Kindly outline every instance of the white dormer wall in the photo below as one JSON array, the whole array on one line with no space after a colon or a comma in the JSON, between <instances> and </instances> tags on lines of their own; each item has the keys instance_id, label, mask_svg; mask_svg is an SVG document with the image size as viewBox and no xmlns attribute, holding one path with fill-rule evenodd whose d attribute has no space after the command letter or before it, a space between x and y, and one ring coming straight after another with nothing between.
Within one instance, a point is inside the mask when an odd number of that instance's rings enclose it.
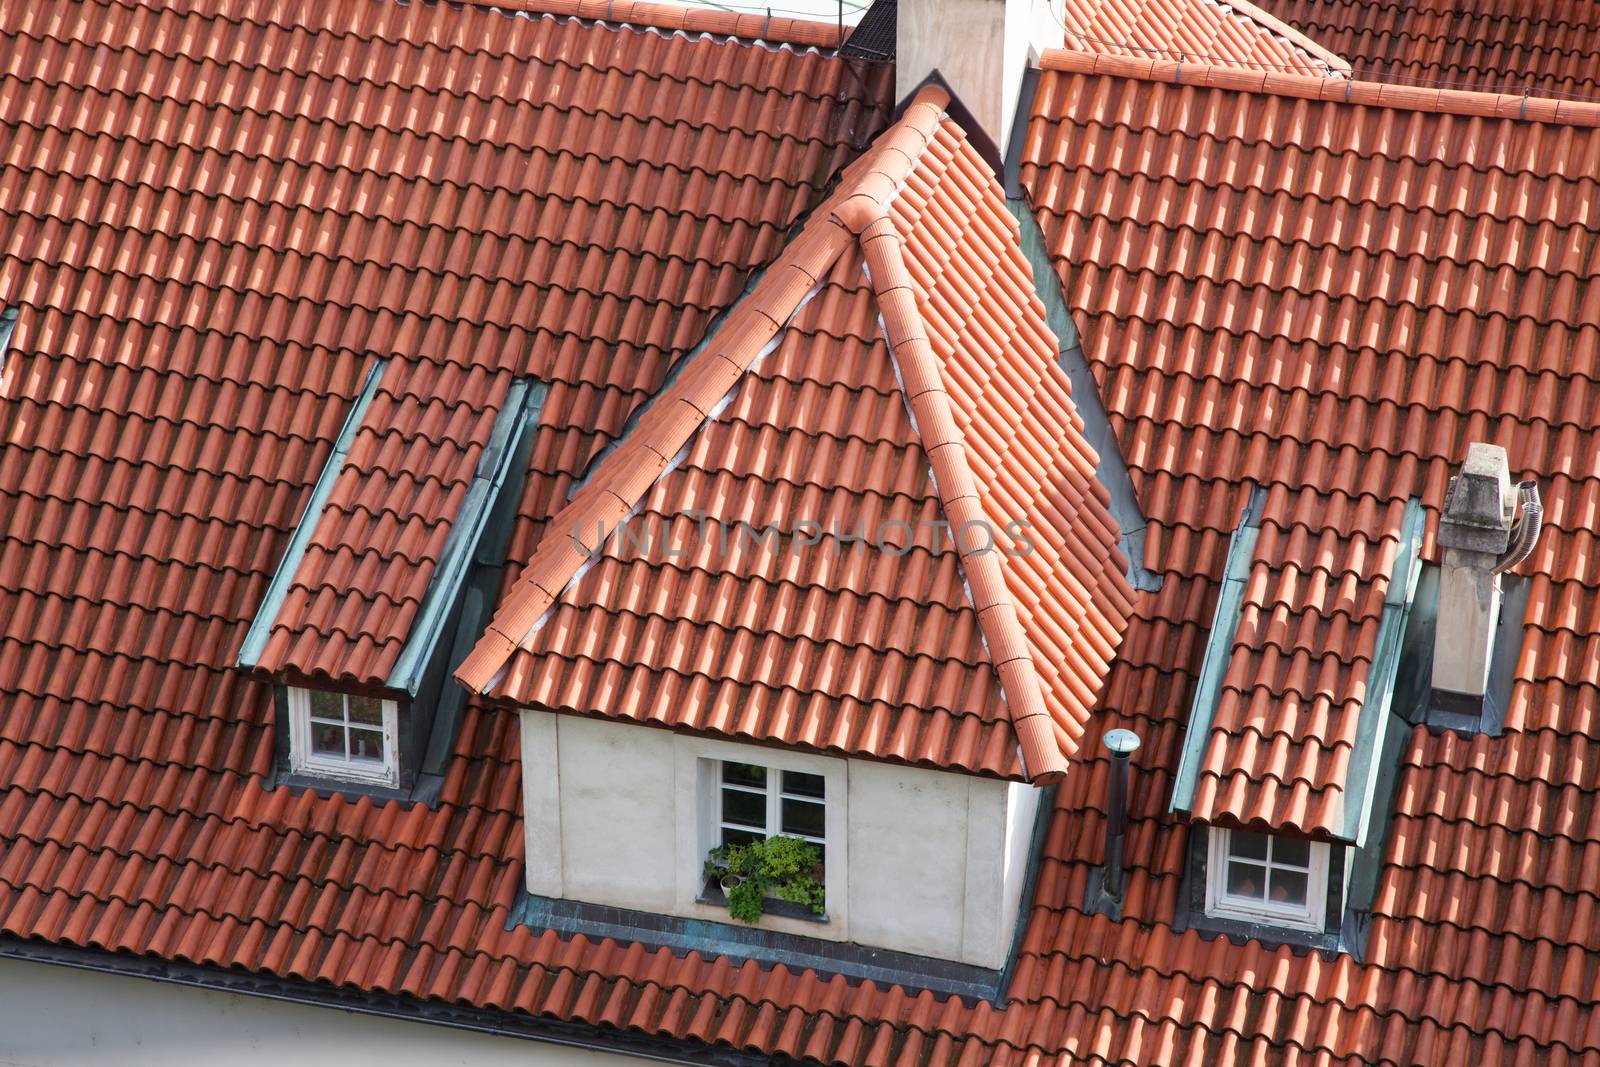
<instances>
[{"instance_id":1,"label":"white dormer wall","mask_svg":"<svg viewBox=\"0 0 1600 1067\"><path fill-rule=\"evenodd\" d=\"M826 782L828 855L826 922L766 914L760 928L997 968L1006 964L1016 930L1040 793L1028 784L676 734L659 728L528 710L521 713L527 889L537 895L701 920L731 922L724 905L700 902L702 861L712 841L709 764L722 759L823 775Z\"/></svg>"},{"instance_id":2,"label":"white dormer wall","mask_svg":"<svg viewBox=\"0 0 1600 1067\"><path fill-rule=\"evenodd\" d=\"M902 101L936 70L1003 154L1008 143L1024 73L1033 54L1062 45L1063 31L1045 0L899 0L897 16L896 95Z\"/></svg>"}]
</instances>

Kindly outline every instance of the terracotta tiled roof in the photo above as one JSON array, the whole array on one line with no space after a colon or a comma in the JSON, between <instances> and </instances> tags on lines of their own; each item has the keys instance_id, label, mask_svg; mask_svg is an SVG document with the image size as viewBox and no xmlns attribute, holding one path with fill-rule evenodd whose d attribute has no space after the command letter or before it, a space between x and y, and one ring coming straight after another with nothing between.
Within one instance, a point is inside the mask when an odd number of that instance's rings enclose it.
<instances>
[{"instance_id":1,"label":"terracotta tiled roof","mask_svg":"<svg viewBox=\"0 0 1600 1067\"><path fill-rule=\"evenodd\" d=\"M1087 918L1078 908L1100 848L1103 779L1067 776L1014 995L1052 1004L1095 973L1111 984L1102 996L1067 995L1084 1022L1070 1031L1105 1059L1144 1062L1450 1062L1590 1062L1600 1053L1600 991L1591 974L1600 902L1587 871L1600 857L1600 781L1591 762L1600 725L1600 687L1584 651L1599 642L1600 555L1592 532L1600 491L1594 411L1600 401L1600 263L1592 254L1599 133L1594 106L1530 100L1524 122L1504 96L1436 92L1058 53L1045 60L1021 170L1150 526L1144 565L1165 575L1162 591L1140 602L1094 724L1132 726L1146 737L1135 776L1126 922ZM1227 545L1253 484L1268 489L1228 676L1233 710L1211 739L1213 768L1238 758L1248 774L1215 776L1206 814L1316 830L1326 825L1348 750L1350 702L1364 699L1377 600L1391 569L1400 502L1415 495L1434 518L1468 440L1503 443L1517 472L1540 481L1553 522L1523 571L1534 586L1504 734L1469 738L1417 728L1405 740L1392 824L1361 964L1171 933L1186 848L1185 823L1165 814Z\"/></svg>"},{"instance_id":2,"label":"terracotta tiled roof","mask_svg":"<svg viewBox=\"0 0 1600 1067\"><path fill-rule=\"evenodd\" d=\"M1348 59L1360 76L1420 84L1517 92L1528 89L1537 93L1600 97L1600 2L1593 0L1284 0L1262 0L1265 7L1312 38Z\"/></svg>"},{"instance_id":3,"label":"terracotta tiled roof","mask_svg":"<svg viewBox=\"0 0 1600 1067\"><path fill-rule=\"evenodd\" d=\"M257 665L266 672L331 678L366 686L386 686L408 638L511 383L512 373L504 368L397 359L385 368L320 515L311 515L312 535L269 630Z\"/></svg>"},{"instance_id":4,"label":"terracotta tiled roof","mask_svg":"<svg viewBox=\"0 0 1600 1067\"><path fill-rule=\"evenodd\" d=\"M1151 525L1145 561L1165 582L1141 598L1050 818L1033 906L1005 1007L507 925L524 878L515 717L469 703L437 808L263 787L273 750L268 688L229 666L303 500L374 357L540 373L564 422L540 433L512 558L532 558L550 510L784 239L837 167L881 122L879 74L821 56L454 8L353 2L181 16L129 3L0 7L0 301L23 309L0 389L0 933L718 1045L847 1065L1513 1063L1593 1066L1600 1061L1600 895L1599 471L1595 468L1600 296L1592 251L1600 108L1115 60L1042 74L1024 174ZM1264 510L1258 604L1306 604L1323 648L1341 597L1290 595L1288 572L1380 575L1393 501L1414 493L1436 510L1448 471L1468 438L1497 439L1544 486L1550 531L1533 558L1528 640L1502 737L1410 734L1363 962L1174 931L1187 828L1165 812L1228 536L1253 480L1279 494ZM959 251L1020 276L991 175L946 119L920 163L946 178L923 190L915 169L890 217L943 244L969 201L978 220ZM1104 728L1138 728L1123 921L1082 910L1104 831ZM476 293L424 316L273 270L304 259L414 273L419 285ZM868 297L844 252L788 329L852 322ZM752 369L725 414L791 382L799 338ZM409 114L443 125L435 134L393 133ZM759 451L717 463L768 474ZM836 341L877 345L874 330L853 328ZM926 256L906 229L908 271ZM452 262L458 220L471 254ZM903 421L884 438L911 447ZM1241 648L1276 647L1242 631Z\"/></svg>"},{"instance_id":5,"label":"terracotta tiled roof","mask_svg":"<svg viewBox=\"0 0 1600 1067\"><path fill-rule=\"evenodd\" d=\"M846 173L846 180L617 449L603 459L540 544L457 677L470 687L515 702L906 761L1046 779L1059 775L1081 732L1131 606L1116 531L1025 265L1004 237L1013 224L1001 203L951 163L960 145L937 121L943 102L931 96ZM876 327L881 314L895 353L892 359ZM965 533L956 539L930 528L935 522ZM867 533L866 545L839 536L854 529Z\"/></svg>"},{"instance_id":6,"label":"terracotta tiled roof","mask_svg":"<svg viewBox=\"0 0 1600 1067\"><path fill-rule=\"evenodd\" d=\"M1094 53L1151 58L1178 59L1261 70L1284 71L1318 75L1347 73L1349 66L1346 61L1305 34L1245 0L1065 0L1061 20L1064 48Z\"/></svg>"}]
</instances>

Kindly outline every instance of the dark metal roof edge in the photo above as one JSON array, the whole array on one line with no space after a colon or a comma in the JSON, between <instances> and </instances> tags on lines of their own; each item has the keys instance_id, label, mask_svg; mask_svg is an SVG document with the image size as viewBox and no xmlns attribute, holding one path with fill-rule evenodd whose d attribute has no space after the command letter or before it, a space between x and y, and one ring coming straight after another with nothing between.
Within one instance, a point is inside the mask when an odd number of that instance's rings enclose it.
<instances>
[{"instance_id":1,"label":"dark metal roof edge","mask_svg":"<svg viewBox=\"0 0 1600 1067\"><path fill-rule=\"evenodd\" d=\"M469 487L442 550L409 635L387 679L387 685L415 696L471 565L488 520L506 483L518 440L529 422L538 419L549 386L541 381L520 378L511 383Z\"/></svg>"},{"instance_id":2,"label":"dark metal roof edge","mask_svg":"<svg viewBox=\"0 0 1600 1067\"><path fill-rule=\"evenodd\" d=\"M256 667L268 636L332 490L343 462L376 391L386 365L385 360L379 359L369 368L361 390L346 417L339 434L297 522L288 546L272 578L242 643L236 662L240 668Z\"/></svg>"},{"instance_id":3,"label":"dark metal roof edge","mask_svg":"<svg viewBox=\"0 0 1600 1067\"><path fill-rule=\"evenodd\" d=\"M1259 533L1259 522L1265 499L1265 487L1256 485L1231 537L1211 627L1206 644L1174 785L1169 811L1191 811L1199 770L1220 695L1222 677L1226 671L1229 651L1241 620L1241 603L1255 544Z\"/></svg>"},{"instance_id":4,"label":"dark metal roof edge","mask_svg":"<svg viewBox=\"0 0 1600 1067\"><path fill-rule=\"evenodd\" d=\"M708 959L721 957L735 966L752 961L765 970L784 965L794 972L810 970L825 981L837 976L853 987L869 982L882 986L897 986L912 994L926 991L940 997L958 997L970 1005L984 1000L999 1005L1006 971L845 941L835 941L716 920L698 919L535 894L525 891L507 918L507 929L523 924L536 934L550 929L561 935L639 945L653 952L664 948L681 957L693 951ZM1028 907L1019 912L1019 920L1027 917Z\"/></svg>"},{"instance_id":5,"label":"dark metal roof edge","mask_svg":"<svg viewBox=\"0 0 1600 1067\"><path fill-rule=\"evenodd\" d=\"M373 1016L429 1024L677 1064L723 1067L788 1067L799 1062L784 1056L751 1053L698 1041L664 1037L552 1017L453 1005L448 1002L367 991L208 965L192 965L152 957L31 940L0 934L0 958L51 964L315 1007L332 1008Z\"/></svg>"}]
</instances>

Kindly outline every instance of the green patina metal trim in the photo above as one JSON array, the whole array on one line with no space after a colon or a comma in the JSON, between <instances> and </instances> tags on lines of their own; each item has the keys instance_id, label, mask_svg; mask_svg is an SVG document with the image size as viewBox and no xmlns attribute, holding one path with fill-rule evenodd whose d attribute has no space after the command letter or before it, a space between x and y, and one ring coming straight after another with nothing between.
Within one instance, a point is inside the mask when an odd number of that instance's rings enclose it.
<instances>
[{"instance_id":1,"label":"green patina metal trim","mask_svg":"<svg viewBox=\"0 0 1600 1067\"><path fill-rule=\"evenodd\" d=\"M548 388L547 383L523 379L511 384L456 520L448 536L412 630L385 684L415 696L441 636L452 615L482 536L502 490L510 477L517 446L529 426L537 423Z\"/></svg>"},{"instance_id":2,"label":"green patina metal trim","mask_svg":"<svg viewBox=\"0 0 1600 1067\"><path fill-rule=\"evenodd\" d=\"M247 632L236 662L241 668L253 668L257 665L289 587L302 560L317 522L324 508L356 433L375 394L386 364L380 358L369 369L361 391L346 418L329 456L298 521L288 547L269 585L260 607Z\"/></svg>"},{"instance_id":3,"label":"green patina metal trim","mask_svg":"<svg viewBox=\"0 0 1600 1067\"><path fill-rule=\"evenodd\" d=\"M1341 839L1360 845L1365 843L1370 825L1374 790L1379 776L1375 771L1387 737L1403 642L1421 571L1420 549L1426 518L1419 500L1412 498L1407 503L1401 527L1400 541L1391 582L1387 592L1367 687L1368 699L1364 702L1346 781ZM1358 798L1358 803L1350 803L1352 797Z\"/></svg>"},{"instance_id":4,"label":"green patina metal trim","mask_svg":"<svg viewBox=\"0 0 1600 1067\"><path fill-rule=\"evenodd\" d=\"M0 311L0 374L3 374L7 353L18 321L19 313L16 308L6 308Z\"/></svg>"},{"instance_id":5,"label":"green patina metal trim","mask_svg":"<svg viewBox=\"0 0 1600 1067\"><path fill-rule=\"evenodd\" d=\"M1222 582L1205 651L1169 810L1187 812L1191 810L1200 766L1220 695L1222 681L1241 618L1243 594L1259 532L1259 522L1266 491L1259 485L1253 489L1239 524L1231 536Z\"/></svg>"}]
</instances>

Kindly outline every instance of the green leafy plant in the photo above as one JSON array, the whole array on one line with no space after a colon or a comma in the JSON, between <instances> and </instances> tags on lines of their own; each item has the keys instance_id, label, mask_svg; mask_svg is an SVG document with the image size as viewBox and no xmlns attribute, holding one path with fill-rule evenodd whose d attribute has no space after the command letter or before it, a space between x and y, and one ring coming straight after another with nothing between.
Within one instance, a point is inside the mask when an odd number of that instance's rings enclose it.
<instances>
[{"instance_id":1,"label":"green leafy plant","mask_svg":"<svg viewBox=\"0 0 1600 1067\"><path fill-rule=\"evenodd\" d=\"M763 916L765 899L773 897L803 906L818 914L824 911L825 890L822 880L822 851L814 844L795 837L778 836L746 843L719 846L709 851L704 867L705 877L719 881L724 889L730 916L737 921L754 925Z\"/></svg>"}]
</instances>

